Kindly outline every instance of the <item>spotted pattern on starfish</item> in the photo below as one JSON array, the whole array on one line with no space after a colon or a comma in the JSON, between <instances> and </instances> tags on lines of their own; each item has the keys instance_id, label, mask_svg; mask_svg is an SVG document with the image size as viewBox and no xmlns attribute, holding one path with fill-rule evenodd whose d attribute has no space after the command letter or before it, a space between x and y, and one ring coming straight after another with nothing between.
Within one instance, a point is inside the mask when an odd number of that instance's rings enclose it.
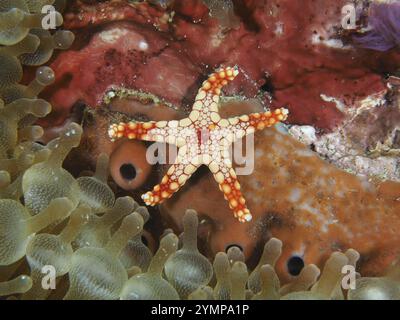
<instances>
[{"instance_id":1,"label":"spotted pattern on starfish","mask_svg":"<svg viewBox=\"0 0 400 320\"><path fill-rule=\"evenodd\" d=\"M218 107L222 87L235 79L239 72L237 67L226 67L218 70L210 75L199 90L194 102L192 110L188 117L181 120L150 122L135 122L112 124L109 129L109 137L113 140L124 137L146 141L163 142L176 145L179 149L175 162L169 169L166 175L162 178L161 183L155 186L152 191L146 193L141 197L147 205L154 206L169 198L182 187L194 172L203 164L208 166L236 217L241 222L251 221L252 217L241 191L240 185L230 159L229 148L233 142L255 132L287 119L288 110L281 108L272 112L256 113L225 119L220 117Z\"/></svg>"}]
</instances>

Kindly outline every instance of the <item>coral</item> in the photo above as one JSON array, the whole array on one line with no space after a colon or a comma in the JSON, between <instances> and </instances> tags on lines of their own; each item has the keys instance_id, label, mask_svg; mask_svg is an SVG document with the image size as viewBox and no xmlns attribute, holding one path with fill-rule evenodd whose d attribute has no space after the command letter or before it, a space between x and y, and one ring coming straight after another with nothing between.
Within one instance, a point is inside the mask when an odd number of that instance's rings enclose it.
<instances>
[{"instance_id":1,"label":"coral","mask_svg":"<svg viewBox=\"0 0 400 320\"><path fill-rule=\"evenodd\" d=\"M232 0L214 1L216 0L207 0L203 1L209 9L209 13L212 18L218 19L219 24L223 30L224 29L236 28L240 26L240 20L235 14L234 9L234 5Z\"/></svg>"},{"instance_id":2,"label":"coral","mask_svg":"<svg viewBox=\"0 0 400 320\"><path fill-rule=\"evenodd\" d=\"M311 147L323 158L350 173L375 179L384 180L400 181L399 160L399 146L397 140L399 130L400 112L400 105L398 101L399 91L394 86L389 92L391 98L387 101L380 95L368 98L360 102L360 106L348 109L344 112L345 116L343 123L333 133L317 134L317 130L310 126L291 126L288 132L300 141Z\"/></svg>"},{"instance_id":3,"label":"coral","mask_svg":"<svg viewBox=\"0 0 400 320\"><path fill-rule=\"evenodd\" d=\"M60 31L44 33L34 29L43 16L40 12L41 5L53 4L58 8L65 7L65 1L40 0L32 1L2 1L0 8L0 62L6 62L10 69L0 75L0 297L11 299L268 299L400 299L399 288L398 241L399 184L391 181L371 181L342 171L324 161L302 144L290 137L282 125L257 133L255 174L241 178L243 191L251 195L247 200L255 219L246 225L239 224L226 214L231 210L221 197L210 173L199 172L182 189L179 197L172 198L161 206L166 220L184 231L181 241L171 230L165 230L155 255L152 244L145 245L147 232L143 225L149 226L156 217L130 197L115 193L108 180L108 172L119 171L129 154L106 143L98 143L94 158L98 164L93 176L83 175L77 163L74 172L70 172L67 158L85 149L82 127L69 119L56 136L39 145L44 131L35 121L49 113L50 104L36 96L47 97L46 86L53 82L55 73L48 67L31 68L48 61L55 48L65 49L73 39L72 33ZM167 90L166 96L174 95L175 101L165 103L154 94L136 92L137 108L152 116L142 120L137 114L132 118L144 124L155 117L158 109L168 113L168 121L184 119L185 107L175 109L189 83L193 84L200 71L193 67L190 72L175 73L183 77L166 87L165 80L172 72L166 68L157 73L160 82L147 81L155 74L142 71L143 80L151 85L148 91ZM94 4L107 8L102 19L123 19L130 16L148 27L156 22L156 30L166 32L174 15L164 13L175 3L167 1L155 6L139 2L127 7L125 1L117 1ZM371 121L369 116L386 116L385 123L372 128L364 141L349 125L347 133L362 146L373 152L381 149L377 137L386 137L392 152L396 145L396 134L390 121L395 119L396 111L388 114L367 108L356 113L354 125ZM236 30L220 29L220 14L192 27L218 31L220 37L228 39L236 32L245 38L243 30L269 29L260 12L265 9L264 3L256 5L251 1L243 1L258 26L242 20ZM189 44L193 41L189 16L207 17L208 9L199 1L191 1L187 8L176 6L177 16L187 14L186 18L178 17L175 23L187 26ZM233 102L220 109L221 117L228 118L259 107L255 103ZM103 119L100 108L94 111L96 124L91 130L105 133L110 119L124 121L123 115L107 114ZM153 50L154 40L141 38L140 33L153 34L134 25L137 41L126 43L126 47L137 45L136 50ZM50 265L56 269L55 290L45 290L41 285L43 267ZM68 21L72 25L98 24L100 19L93 11L82 12L81 21L69 12ZM344 266L357 268L355 289L343 288L343 271ZM173 63L180 59L166 45L167 37L160 36L162 57ZM111 24L100 37L107 42L122 41ZM106 101L112 107L128 110L126 97ZM37 73L33 81L21 73L22 64ZM276 120L283 114L254 110ZM188 52L197 60L202 53L191 48ZM161 58L147 63L153 67L162 65ZM113 165L113 151L123 154ZM135 158L134 165L137 171L143 165ZM149 176L145 175L139 185L149 183ZM210 241L210 248L203 246L204 237ZM280 11L273 7L271 21ZM150 101L151 110L146 110L145 97ZM209 3L212 17L216 10ZM61 24L61 15L57 14L57 24ZM265 243L262 254L256 251ZM145 147L141 147L139 157L143 156ZM207 202L199 193L207 193ZM67 104L77 97L72 95ZM103 91L100 98L107 98ZM177 70L186 63L178 64ZM214 53L215 58L224 57Z\"/></svg>"},{"instance_id":4,"label":"coral","mask_svg":"<svg viewBox=\"0 0 400 320\"><path fill-rule=\"evenodd\" d=\"M202 77L221 65L239 65L242 75L226 89L229 95L240 93L250 99L259 95L266 106L272 104L273 108L287 107L290 111L290 123L313 125L324 130L332 130L342 121L343 115L333 102L322 98L322 95L339 99L346 108L372 94L386 91L383 73L395 71L400 57L396 51L379 54L371 54L344 44L341 38L341 29L339 13L347 1L320 0L295 3L289 0L271 1L208 1L190 0L183 2L177 1L164 6L157 6L144 2L131 3L121 0L84 4L72 1L65 16L66 26L74 30L79 44L74 50L63 52L51 64L57 75L56 83L46 92L55 109L52 119L61 124L75 103L80 100L92 107L98 106L107 90L114 87L138 90L155 95L177 106L184 108L193 100ZM234 23L233 27L221 29L221 19L225 24ZM224 15L220 9L229 5L229 14ZM231 16L235 17L238 23L233 22ZM169 85L164 86L167 78Z\"/></svg>"},{"instance_id":5,"label":"coral","mask_svg":"<svg viewBox=\"0 0 400 320\"><path fill-rule=\"evenodd\" d=\"M372 49L380 51L387 51L395 47L400 45L400 5L397 1L388 0L384 1L372 1L369 7L368 22L368 27L360 32L360 34L353 35L353 40L356 45L363 48Z\"/></svg>"},{"instance_id":6,"label":"coral","mask_svg":"<svg viewBox=\"0 0 400 320\"><path fill-rule=\"evenodd\" d=\"M160 184L155 186L152 191L141 196L147 205L155 206L169 198L182 187L194 172L203 164L208 166L219 186L234 213L235 218L242 222L250 221L252 217L250 212L247 208L240 189L241 188L229 157L229 147L234 141L282 121L286 120L288 112L286 109L277 109L273 112L256 113L227 119L222 119L219 114L218 106L222 87L235 78L239 73L237 68L226 67L218 70L210 75L200 88L189 116L179 121L135 122L112 124L108 132L109 136L112 140L124 138L173 144L180 148L174 163L163 178Z\"/></svg>"}]
</instances>

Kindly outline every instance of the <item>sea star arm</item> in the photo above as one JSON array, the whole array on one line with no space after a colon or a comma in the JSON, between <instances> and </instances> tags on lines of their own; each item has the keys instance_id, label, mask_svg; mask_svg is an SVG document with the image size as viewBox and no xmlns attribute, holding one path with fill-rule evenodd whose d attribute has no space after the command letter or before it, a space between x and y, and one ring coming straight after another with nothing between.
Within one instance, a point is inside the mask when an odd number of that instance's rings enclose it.
<instances>
[{"instance_id":1,"label":"sea star arm","mask_svg":"<svg viewBox=\"0 0 400 320\"><path fill-rule=\"evenodd\" d=\"M176 120L168 121L164 121L136 122L132 121L127 123L112 124L110 127L108 132L110 139L114 140L125 137L129 139L133 139L145 141L158 142L164 142L176 145L179 145L180 141L184 144L185 139L182 134L185 128L180 122L184 122L185 119L180 121Z\"/></svg>"},{"instance_id":2,"label":"sea star arm","mask_svg":"<svg viewBox=\"0 0 400 320\"><path fill-rule=\"evenodd\" d=\"M235 171L232 166L230 159L224 157L223 161L218 161L220 162L213 161L208 165L210 169L213 174L215 179L219 185L220 190L224 193L224 198L228 201L229 207L233 210L235 218L237 218L241 222L247 222L252 220L252 216L249 210L246 205L246 202L243 196L241 191L241 187L236 175Z\"/></svg>"},{"instance_id":3,"label":"sea star arm","mask_svg":"<svg viewBox=\"0 0 400 320\"><path fill-rule=\"evenodd\" d=\"M197 121L200 117L210 119L215 122L220 119L218 112L218 105L221 93L221 88L226 85L227 85L229 81L233 81L239 73L238 67L225 67L221 68L214 73L210 74L207 80L203 82L203 83L197 94L192 110L188 118L192 121Z\"/></svg>"},{"instance_id":4,"label":"sea star arm","mask_svg":"<svg viewBox=\"0 0 400 320\"><path fill-rule=\"evenodd\" d=\"M224 121L228 122L225 126L234 133L233 136L234 140L242 138L247 135L253 133L257 130L262 130L268 127L270 127L278 123L287 119L288 114L288 110L284 108L280 108L273 111L274 112L269 111L261 113L254 113L237 117L230 118Z\"/></svg>"},{"instance_id":5,"label":"sea star arm","mask_svg":"<svg viewBox=\"0 0 400 320\"><path fill-rule=\"evenodd\" d=\"M166 175L162 178L161 183L155 186L152 191L150 191L142 195L142 198L147 205L154 206L161 203L172 196L176 192L180 189L197 169L201 164L197 161L187 161L187 156L186 152L185 147L179 149L177 157L174 164L170 167Z\"/></svg>"}]
</instances>

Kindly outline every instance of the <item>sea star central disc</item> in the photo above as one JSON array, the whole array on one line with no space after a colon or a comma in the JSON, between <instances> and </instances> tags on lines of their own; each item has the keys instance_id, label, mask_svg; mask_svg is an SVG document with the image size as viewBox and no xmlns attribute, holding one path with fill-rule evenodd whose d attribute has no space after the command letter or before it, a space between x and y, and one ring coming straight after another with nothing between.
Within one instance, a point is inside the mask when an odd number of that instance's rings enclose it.
<instances>
[{"instance_id":1,"label":"sea star central disc","mask_svg":"<svg viewBox=\"0 0 400 320\"><path fill-rule=\"evenodd\" d=\"M175 162L169 169L160 184L156 185L152 191L146 193L142 197L146 204L153 206L159 204L170 197L181 188L195 171L203 164L208 166L236 217L241 222L251 221L252 217L240 190L240 186L229 154L229 148L233 142L257 130L262 130L279 122L286 120L288 112L285 108L278 109L273 112L255 113L226 119L222 119L217 111L222 87L235 78L239 72L237 67L226 67L218 70L209 77L202 85L198 92L190 116L181 120L150 122L135 122L112 124L109 130L109 135L112 140L124 137L146 141L163 142L176 145L179 149Z\"/></svg>"}]
</instances>

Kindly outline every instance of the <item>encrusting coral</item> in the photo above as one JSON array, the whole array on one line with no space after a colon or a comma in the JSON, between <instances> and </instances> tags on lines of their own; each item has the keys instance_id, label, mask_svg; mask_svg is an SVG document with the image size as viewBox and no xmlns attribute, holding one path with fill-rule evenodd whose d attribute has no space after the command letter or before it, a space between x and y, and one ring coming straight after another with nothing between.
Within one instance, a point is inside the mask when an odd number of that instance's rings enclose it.
<instances>
[{"instance_id":1,"label":"encrusting coral","mask_svg":"<svg viewBox=\"0 0 400 320\"><path fill-rule=\"evenodd\" d=\"M144 226L149 219L149 212L128 196L123 197L115 196L108 184L108 158L103 154L99 156L95 173L92 177L83 176L76 178L63 167L63 162L72 149L79 145L83 129L78 123L70 123L60 135L45 145L35 142L44 131L34 122L50 112L50 105L37 97L41 90L52 81L54 75L49 67L40 67L34 80L27 86L21 84L20 63L30 65L42 64L51 57L53 48L65 48L74 40L70 32L43 33L33 30L43 16L38 8L55 1L15 1L2 1L0 8L0 42L2 46L0 60L13 62L11 77L0 78L0 133L0 298L44 299L53 297L70 299L277 299L400 299L400 266L393 263L385 276L373 278L355 275L355 290L343 287L344 267L356 268L360 255L354 250L331 253L321 273L318 267L307 262L288 283L281 285L276 269L279 259L285 254L282 242L275 238L269 238L255 268L248 267L245 262L246 253L237 246L231 246L226 252L218 252L213 262L206 258L197 243L200 221L197 211L187 210L182 214L184 230L182 241L172 231L166 231L161 238L159 248L154 254L143 242ZM321 175L327 174L320 161L290 139L286 139L273 128L264 133L274 150L270 153L272 158L286 157L289 149L299 154L298 163L313 162ZM334 182L346 189L343 181L349 182L347 188L363 188L364 194L358 199L368 204L377 191L369 191L373 186L363 181L356 181L343 172ZM49 291L42 286L44 266L51 266L55 269L56 287ZM294 189L285 201L293 200L304 205L302 210L311 210L310 202ZM256 199L257 192L251 189L253 183L247 180L247 187ZM393 200L383 199L378 209L387 214L382 203ZM310 216L310 220L317 225L326 223ZM271 194L275 195L280 192L272 183ZM311 173L303 168L303 174L309 178ZM328 193L331 198L338 200L339 195ZM57 25L61 24L61 15L57 14ZM56 1L56 7L61 7L64 1ZM278 151L275 147L281 144L286 146ZM275 203L277 209L283 204Z\"/></svg>"}]
</instances>

